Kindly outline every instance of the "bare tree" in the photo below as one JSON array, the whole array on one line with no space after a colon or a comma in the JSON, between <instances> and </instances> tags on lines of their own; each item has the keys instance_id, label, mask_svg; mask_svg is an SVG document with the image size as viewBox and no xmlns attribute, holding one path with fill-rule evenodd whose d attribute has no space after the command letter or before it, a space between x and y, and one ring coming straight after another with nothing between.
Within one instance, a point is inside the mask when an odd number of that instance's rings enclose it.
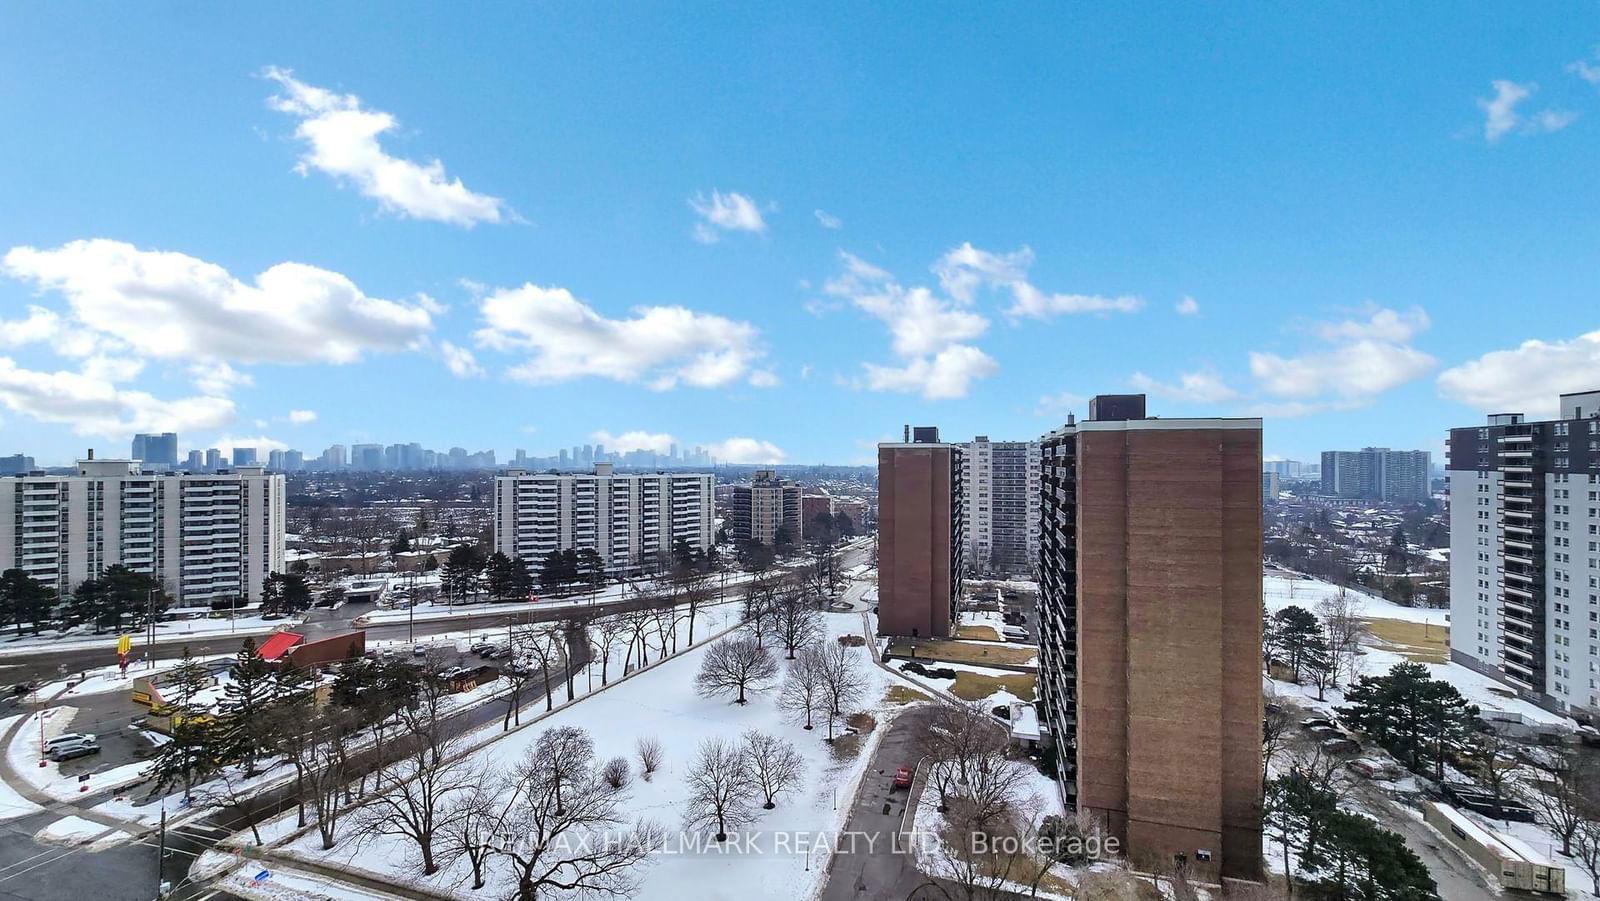
<instances>
[{"instance_id":1,"label":"bare tree","mask_svg":"<svg viewBox=\"0 0 1600 901\"><path fill-rule=\"evenodd\" d=\"M787 659L794 660L798 650L816 639L821 630L821 615L808 601L802 587L794 583L789 583L778 593L770 613L772 631L787 653Z\"/></svg>"},{"instance_id":2,"label":"bare tree","mask_svg":"<svg viewBox=\"0 0 1600 901\"><path fill-rule=\"evenodd\" d=\"M630 627L623 617L616 615L610 615L594 620L589 631L592 649L600 656L601 666L602 685L607 685L609 661L614 649Z\"/></svg>"},{"instance_id":3,"label":"bare tree","mask_svg":"<svg viewBox=\"0 0 1600 901\"><path fill-rule=\"evenodd\" d=\"M744 749L750 774L764 797L763 809L774 809L778 794L797 788L805 771L805 762L792 743L778 737L751 730L743 734Z\"/></svg>"},{"instance_id":4,"label":"bare tree","mask_svg":"<svg viewBox=\"0 0 1600 901\"><path fill-rule=\"evenodd\" d=\"M852 648L836 642L822 644L823 694L828 723L828 742L834 739L834 721L844 714L845 709L858 703L866 688L866 678L861 669L859 654Z\"/></svg>"},{"instance_id":5,"label":"bare tree","mask_svg":"<svg viewBox=\"0 0 1600 901\"><path fill-rule=\"evenodd\" d=\"M545 776L553 793L557 814L562 813L563 787L579 782L589 767L593 756L593 742L586 730L573 726L560 726L545 731L538 739L533 749L533 756L545 769Z\"/></svg>"},{"instance_id":6,"label":"bare tree","mask_svg":"<svg viewBox=\"0 0 1600 901\"><path fill-rule=\"evenodd\" d=\"M692 646L694 642L694 632L697 615L701 607L717 594L714 573L697 570L689 570L678 579L675 586L678 596L686 607L688 624L687 643Z\"/></svg>"},{"instance_id":7,"label":"bare tree","mask_svg":"<svg viewBox=\"0 0 1600 901\"><path fill-rule=\"evenodd\" d=\"M1593 893L1600 896L1600 811L1591 811L1590 815L1584 818L1575 832L1572 844L1574 851L1573 858L1579 862L1581 869L1591 878Z\"/></svg>"},{"instance_id":8,"label":"bare tree","mask_svg":"<svg viewBox=\"0 0 1600 901\"><path fill-rule=\"evenodd\" d=\"M413 732L410 727L390 745L401 749L401 756L395 764L376 773L374 790L355 816L356 825L362 836L394 836L408 839L415 847L422 875L432 875L438 868L434 844L435 838L445 823L445 812L455 795L471 791L473 775L469 758L453 755L455 739L445 739L441 745L434 745L431 725L425 731Z\"/></svg>"},{"instance_id":9,"label":"bare tree","mask_svg":"<svg viewBox=\"0 0 1600 901\"><path fill-rule=\"evenodd\" d=\"M813 729L813 715L819 712L827 713L828 699L826 691L826 673L822 647L816 643L803 647L790 663L777 700L778 707L787 712L792 720L807 730Z\"/></svg>"},{"instance_id":10,"label":"bare tree","mask_svg":"<svg viewBox=\"0 0 1600 901\"><path fill-rule=\"evenodd\" d=\"M697 755L686 775L689 791L684 819L686 828L715 827L717 842L726 841L728 830L745 825L754 818L752 803L753 786L745 753L739 746L719 739L706 739L701 744Z\"/></svg>"},{"instance_id":11,"label":"bare tree","mask_svg":"<svg viewBox=\"0 0 1600 901\"><path fill-rule=\"evenodd\" d=\"M659 825L641 820L619 835L626 790L609 786L592 767L592 753L560 759L567 750L536 744L513 771L498 820L499 829L508 839L492 844L490 854L505 860L517 884L516 897L521 901L533 901L541 895L560 891L616 898L634 897L638 889L638 868L649 863L651 852L661 844L664 834Z\"/></svg>"},{"instance_id":12,"label":"bare tree","mask_svg":"<svg viewBox=\"0 0 1600 901\"><path fill-rule=\"evenodd\" d=\"M1002 726L982 708L981 703L941 698L920 737L922 746L930 761L930 776L939 794L941 811L948 810L957 787L973 784L982 758L1002 753L1008 742L1008 735Z\"/></svg>"},{"instance_id":13,"label":"bare tree","mask_svg":"<svg viewBox=\"0 0 1600 901\"><path fill-rule=\"evenodd\" d=\"M629 667L629 663L633 658L635 646L638 650L638 668L649 665L648 648L646 636L653 623L652 609L644 608L622 614L627 627L628 648L624 663L625 674Z\"/></svg>"},{"instance_id":14,"label":"bare tree","mask_svg":"<svg viewBox=\"0 0 1600 901\"><path fill-rule=\"evenodd\" d=\"M1315 611L1321 619L1327 642L1330 661L1329 668L1332 674L1331 685L1336 687L1341 674L1347 672L1354 657L1358 655L1361 638L1366 632L1366 622L1361 616L1363 605L1358 596L1341 587L1336 595L1326 598L1317 604Z\"/></svg>"},{"instance_id":15,"label":"bare tree","mask_svg":"<svg viewBox=\"0 0 1600 901\"><path fill-rule=\"evenodd\" d=\"M1295 726L1293 715L1283 706L1273 700L1273 696L1270 696L1264 711L1263 724L1262 775L1263 787L1267 782L1270 769L1276 757L1286 749Z\"/></svg>"},{"instance_id":16,"label":"bare tree","mask_svg":"<svg viewBox=\"0 0 1600 901\"><path fill-rule=\"evenodd\" d=\"M770 631L780 580L778 575L761 575L747 583L741 613L741 621L747 625L758 646L762 645L764 636Z\"/></svg>"},{"instance_id":17,"label":"bare tree","mask_svg":"<svg viewBox=\"0 0 1600 901\"><path fill-rule=\"evenodd\" d=\"M553 709L553 699L556 683L552 678L553 667L561 664L563 659L562 641L558 632L550 627L544 627L529 630L527 640L523 647L535 670L535 677L543 679L544 692L547 712Z\"/></svg>"},{"instance_id":18,"label":"bare tree","mask_svg":"<svg viewBox=\"0 0 1600 901\"><path fill-rule=\"evenodd\" d=\"M1462 762L1466 770L1493 795L1496 802L1506 799L1526 766L1519 754L1523 744L1510 739L1498 732L1490 730L1476 733L1468 739L1466 753Z\"/></svg>"},{"instance_id":19,"label":"bare tree","mask_svg":"<svg viewBox=\"0 0 1600 901\"><path fill-rule=\"evenodd\" d=\"M606 784L615 789L623 788L628 784L630 777L630 769L628 760L624 757L618 756L610 759L602 769L601 774Z\"/></svg>"},{"instance_id":20,"label":"bare tree","mask_svg":"<svg viewBox=\"0 0 1600 901\"><path fill-rule=\"evenodd\" d=\"M1600 792L1600 761L1580 747L1569 745L1559 745L1531 750L1527 758L1534 772L1535 790L1527 793L1530 803L1539 813L1542 820L1561 838L1561 854L1571 857L1573 839L1591 806L1600 801L1595 795Z\"/></svg>"},{"instance_id":21,"label":"bare tree","mask_svg":"<svg viewBox=\"0 0 1600 901\"><path fill-rule=\"evenodd\" d=\"M525 626L512 629L508 648L509 654L506 666L502 667L500 675L506 680L507 688L504 698L507 705L502 728L507 732L514 722L520 726L520 712L524 691L533 677L543 675L531 665L531 650L529 646L534 639L531 628Z\"/></svg>"},{"instance_id":22,"label":"bare tree","mask_svg":"<svg viewBox=\"0 0 1600 901\"><path fill-rule=\"evenodd\" d=\"M335 846L348 783L346 766L349 759L348 746L357 732L353 719L346 711L328 707L314 713L302 725L304 740L291 745L292 762L295 766L300 793L299 803L309 802L314 813L322 849L327 850Z\"/></svg>"},{"instance_id":23,"label":"bare tree","mask_svg":"<svg viewBox=\"0 0 1600 901\"><path fill-rule=\"evenodd\" d=\"M466 858L471 866L473 891L482 889L486 882L486 865L492 856L494 847L503 834L503 818L506 807L500 800L516 787L507 783L506 776L484 767L471 776L468 791L453 794L445 805L436 841L440 860L446 866L457 859Z\"/></svg>"},{"instance_id":24,"label":"bare tree","mask_svg":"<svg viewBox=\"0 0 1600 901\"><path fill-rule=\"evenodd\" d=\"M778 665L772 653L760 645L753 637L740 636L721 639L707 650L696 678L696 690L702 697L711 698L733 691L738 692L735 702L741 705L747 703L746 690L761 690L777 675Z\"/></svg>"},{"instance_id":25,"label":"bare tree","mask_svg":"<svg viewBox=\"0 0 1600 901\"><path fill-rule=\"evenodd\" d=\"M664 752L660 741L652 736L643 736L637 740L636 749L640 764L642 778L649 782L654 772L658 770L663 760Z\"/></svg>"}]
</instances>

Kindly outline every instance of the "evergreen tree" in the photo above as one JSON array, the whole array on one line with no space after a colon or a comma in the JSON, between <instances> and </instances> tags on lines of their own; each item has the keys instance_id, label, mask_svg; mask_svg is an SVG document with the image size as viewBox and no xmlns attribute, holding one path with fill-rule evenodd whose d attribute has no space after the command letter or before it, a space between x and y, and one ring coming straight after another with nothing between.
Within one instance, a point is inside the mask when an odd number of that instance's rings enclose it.
<instances>
[{"instance_id":1,"label":"evergreen tree","mask_svg":"<svg viewBox=\"0 0 1600 901\"><path fill-rule=\"evenodd\" d=\"M577 556L577 580L592 589L597 590L604 586L606 579L605 564L603 559L595 549L586 547L579 550Z\"/></svg>"},{"instance_id":2,"label":"evergreen tree","mask_svg":"<svg viewBox=\"0 0 1600 901\"><path fill-rule=\"evenodd\" d=\"M1348 705L1339 712L1351 726L1361 731L1415 771L1420 771L1431 756L1435 779L1443 779L1443 765L1448 752L1464 744L1473 731L1479 708L1467 703L1456 688L1448 682L1432 679L1423 664L1407 662L1394 665L1387 674L1362 678L1345 692Z\"/></svg>"},{"instance_id":3,"label":"evergreen tree","mask_svg":"<svg viewBox=\"0 0 1600 901\"><path fill-rule=\"evenodd\" d=\"M220 740L224 747L226 759L244 761L247 776L253 775L258 758L267 743L264 738L268 709L276 690L270 669L260 657L254 639L246 637L229 671L229 681L225 686L219 710L222 716Z\"/></svg>"},{"instance_id":4,"label":"evergreen tree","mask_svg":"<svg viewBox=\"0 0 1600 901\"><path fill-rule=\"evenodd\" d=\"M75 588L67 609L67 619L70 624L90 623L95 625L95 632L101 632L99 624L103 618L106 601L106 587L100 580L92 578L84 581Z\"/></svg>"},{"instance_id":5,"label":"evergreen tree","mask_svg":"<svg viewBox=\"0 0 1600 901\"><path fill-rule=\"evenodd\" d=\"M55 597L54 591L45 584L30 577L20 569L11 569L0 574L0 625L14 625L18 636L23 635L24 625L31 625L34 633L38 634L50 616Z\"/></svg>"},{"instance_id":6,"label":"evergreen tree","mask_svg":"<svg viewBox=\"0 0 1600 901\"><path fill-rule=\"evenodd\" d=\"M1293 673L1293 681L1300 682L1304 654L1307 648L1321 637L1321 625L1315 614L1299 606L1291 605L1278 611L1271 619L1271 643L1282 653Z\"/></svg>"},{"instance_id":7,"label":"evergreen tree","mask_svg":"<svg viewBox=\"0 0 1600 901\"><path fill-rule=\"evenodd\" d=\"M496 551L488 557L485 568L485 583L490 597L495 600L502 600L515 596L521 578L518 573L525 572L519 564L502 552Z\"/></svg>"},{"instance_id":8,"label":"evergreen tree","mask_svg":"<svg viewBox=\"0 0 1600 901\"><path fill-rule=\"evenodd\" d=\"M162 792L177 784L183 784L185 799L190 799L193 785L215 771L222 756L223 740L221 730L212 718L204 716L174 718L168 741L162 744L152 763L151 773L156 779L156 792Z\"/></svg>"},{"instance_id":9,"label":"evergreen tree","mask_svg":"<svg viewBox=\"0 0 1600 901\"><path fill-rule=\"evenodd\" d=\"M209 670L193 658L186 644L182 648L179 664L168 674L167 689L163 693L167 715L177 718L201 712L196 705L196 695L212 684L213 680Z\"/></svg>"},{"instance_id":10,"label":"evergreen tree","mask_svg":"<svg viewBox=\"0 0 1600 901\"><path fill-rule=\"evenodd\" d=\"M452 549L444 565L442 579L447 599L453 603L466 600L478 591L479 583L486 562L476 546L468 545L459 545Z\"/></svg>"}]
</instances>

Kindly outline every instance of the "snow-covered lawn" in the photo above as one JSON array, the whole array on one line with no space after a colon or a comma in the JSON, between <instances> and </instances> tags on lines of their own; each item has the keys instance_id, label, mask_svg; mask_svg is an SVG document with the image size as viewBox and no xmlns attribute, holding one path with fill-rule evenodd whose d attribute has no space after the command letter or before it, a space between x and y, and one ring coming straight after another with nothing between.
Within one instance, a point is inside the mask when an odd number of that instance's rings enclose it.
<instances>
[{"instance_id":1,"label":"snow-covered lawn","mask_svg":"<svg viewBox=\"0 0 1600 901\"><path fill-rule=\"evenodd\" d=\"M1292 604L1314 612L1317 604L1324 599L1337 596L1341 587L1325 581L1275 568L1267 568L1263 574L1263 597L1268 612L1273 613ZM1360 601L1360 615L1369 618L1383 618L1445 626L1449 625L1449 610L1445 609L1402 606L1351 586L1345 590Z\"/></svg>"},{"instance_id":2,"label":"snow-covered lawn","mask_svg":"<svg viewBox=\"0 0 1600 901\"><path fill-rule=\"evenodd\" d=\"M680 848L687 839L677 839L688 793L684 777L702 739L737 740L745 730L754 729L791 740L805 759L807 770L801 791L781 798L777 809L763 812L748 829L770 836L779 831L816 837L836 830L848 811L855 778L870 758L867 749L851 761L835 762L820 730L808 732L789 723L774 704L775 690L753 694L749 704L741 707L723 698L705 699L695 693L692 682L709 643L705 643L558 711L530 727L494 740L473 753L475 758L502 768L512 766L550 727L576 725L591 733L599 761L618 755L634 760L636 740L648 736L661 740L666 762L648 783L634 775L627 815L655 819L670 831L669 847ZM807 898L821 877L820 854L808 871L808 858L795 850L778 854L768 840L764 854L657 854L641 873L644 883L637 897L701 899ZM289 844L289 853L376 872L390 879L410 879L408 842L383 837L360 842L346 834L332 851L323 852L315 830ZM873 665L863 647L857 660L868 685L861 708L874 712L881 730L894 709L881 700L892 677ZM424 881L428 889L467 896L469 869L459 861ZM841 634L862 632L860 614L824 614L829 642ZM508 887L508 875L498 870L486 892L501 893Z\"/></svg>"}]
</instances>

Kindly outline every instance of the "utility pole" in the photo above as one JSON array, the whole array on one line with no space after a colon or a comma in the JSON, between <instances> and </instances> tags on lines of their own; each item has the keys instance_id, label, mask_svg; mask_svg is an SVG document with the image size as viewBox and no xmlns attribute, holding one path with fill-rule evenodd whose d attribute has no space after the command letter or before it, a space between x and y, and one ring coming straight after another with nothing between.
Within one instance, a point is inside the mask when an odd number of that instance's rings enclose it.
<instances>
[{"instance_id":1,"label":"utility pole","mask_svg":"<svg viewBox=\"0 0 1600 901\"><path fill-rule=\"evenodd\" d=\"M147 620L146 624L147 636L147 658L151 669L155 667L153 652L153 646L155 629L154 618L153 588L147 590Z\"/></svg>"},{"instance_id":2,"label":"utility pole","mask_svg":"<svg viewBox=\"0 0 1600 901\"><path fill-rule=\"evenodd\" d=\"M159 843L157 863L157 899L163 897L165 885L164 876L164 861L166 853L166 813L163 801L159 834Z\"/></svg>"},{"instance_id":3,"label":"utility pole","mask_svg":"<svg viewBox=\"0 0 1600 901\"><path fill-rule=\"evenodd\" d=\"M414 616L416 604L416 597L408 598L408 643L414 643Z\"/></svg>"}]
</instances>

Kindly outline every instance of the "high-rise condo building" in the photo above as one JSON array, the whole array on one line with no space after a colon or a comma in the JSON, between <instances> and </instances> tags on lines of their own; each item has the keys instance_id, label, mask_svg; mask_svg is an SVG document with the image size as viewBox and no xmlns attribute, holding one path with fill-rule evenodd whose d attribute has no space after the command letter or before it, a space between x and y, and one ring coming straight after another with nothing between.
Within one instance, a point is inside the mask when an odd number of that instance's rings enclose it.
<instances>
[{"instance_id":1,"label":"high-rise condo building","mask_svg":"<svg viewBox=\"0 0 1600 901\"><path fill-rule=\"evenodd\" d=\"M592 548L605 560L608 575L630 575L661 571L671 566L673 546L681 539L693 549L702 552L713 545L714 519L714 475L685 473L615 474L611 463L596 464L593 473L535 473L514 469L496 478L494 502L494 548L535 568L552 551Z\"/></svg>"},{"instance_id":2,"label":"high-rise condo building","mask_svg":"<svg viewBox=\"0 0 1600 901\"><path fill-rule=\"evenodd\" d=\"M257 450L253 447L234 447L232 450L232 462L235 467L254 465L257 463Z\"/></svg>"},{"instance_id":3,"label":"high-rise condo building","mask_svg":"<svg viewBox=\"0 0 1600 901\"><path fill-rule=\"evenodd\" d=\"M17 476L0 479L0 572L16 567L67 596L77 585L116 564L157 576L178 607L205 606L215 599L242 597L257 603L266 576L284 569L285 485L283 476L265 474L260 466L244 466L207 474L143 472L136 461L92 458L78 462L76 474L61 476Z\"/></svg>"},{"instance_id":4,"label":"high-rise condo building","mask_svg":"<svg viewBox=\"0 0 1600 901\"><path fill-rule=\"evenodd\" d=\"M176 467L178 462L178 438L176 433L169 432L157 434L137 433L132 440L131 455L132 459L143 462L146 466L151 468L163 466L171 468Z\"/></svg>"},{"instance_id":5,"label":"high-rise condo building","mask_svg":"<svg viewBox=\"0 0 1600 901\"><path fill-rule=\"evenodd\" d=\"M966 512L963 485L963 445L940 443L937 427L918 427L901 443L881 443L878 448L879 473L878 558L879 630L881 634L917 637L949 636L955 621L965 569Z\"/></svg>"},{"instance_id":6,"label":"high-rise condo building","mask_svg":"<svg viewBox=\"0 0 1600 901\"><path fill-rule=\"evenodd\" d=\"M1036 441L990 441L987 436L979 436L964 446L962 473L968 523L966 547L967 569L973 573L1027 577L1033 572L1039 549L1040 444Z\"/></svg>"},{"instance_id":7,"label":"high-rise condo building","mask_svg":"<svg viewBox=\"0 0 1600 901\"><path fill-rule=\"evenodd\" d=\"M1447 457L1451 538L1451 659L1512 686L1522 697L1558 712L1600 715L1600 556L1600 390L1561 395L1558 420L1530 422L1520 413L1491 414L1483 426L1450 429Z\"/></svg>"},{"instance_id":8,"label":"high-rise condo building","mask_svg":"<svg viewBox=\"0 0 1600 901\"><path fill-rule=\"evenodd\" d=\"M0 457L0 475L12 475L28 473L35 468L35 461L33 457L21 454Z\"/></svg>"},{"instance_id":9,"label":"high-rise condo building","mask_svg":"<svg viewBox=\"0 0 1600 901\"><path fill-rule=\"evenodd\" d=\"M758 470L751 485L734 485L728 532L735 541L753 541L770 546L777 545L783 537L791 544L799 544L803 534L801 490L795 481L779 479L774 470Z\"/></svg>"},{"instance_id":10,"label":"high-rise condo building","mask_svg":"<svg viewBox=\"0 0 1600 901\"><path fill-rule=\"evenodd\" d=\"M1096 817L1121 841L1134 865L1153 869L1182 856L1197 877L1257 879L1262 856L1261 542L1261 420L1146 418L1144 395L1107 395L1092 399L1087 420L1068 425L1042 438L1042 528L1040 562L1040 695L1042 720L1055 736L1063 800Z\"/></svg>"},{"instance_id":11,"label":"high-rise condo building","mask_svg":"<svg viewBox=\"0 0 1600 901\"><path fill-rule=\"evenodd\" d=\"M215 471L221 469L224 465L222 454L219 448L210 448L205 453L205 468L210 471Z\"/></svg>"},{"instance_id":12,"label":"high-rise condo building","mask_svg":"<svg viewBox=\"0 0 1600 901\"><path fill-rule=\"evenodd\" d=\"M1326 451L1322 453L1321 473L1322 493L1329 496L1395 503L1427 501L1431 493L1431 454L1427 451L1396 451L1385 448L1368 447L1358 451Z\"/></svg>"}]
</instances>

